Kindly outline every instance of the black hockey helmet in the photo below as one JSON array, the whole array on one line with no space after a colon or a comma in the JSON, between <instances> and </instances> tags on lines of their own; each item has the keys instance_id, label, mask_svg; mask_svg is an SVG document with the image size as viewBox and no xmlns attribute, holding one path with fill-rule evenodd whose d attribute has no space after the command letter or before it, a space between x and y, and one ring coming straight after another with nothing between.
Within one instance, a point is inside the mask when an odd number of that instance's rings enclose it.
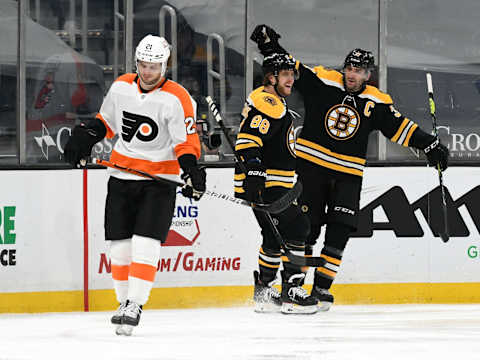
<instances>
[{"instance_id":1,"label":"black hockey helmet","mask_svg":"<svg viewBox=\"0 0 480 360\"><path fill-rule=\"evenodd\" d=\"M346 56L343 67L344 69L348 65L355 67L360 67L365 69L370 70L374 67L374 57L372 52L358 48L353 50Z\"/></svg>"},{"instance_id":2,"label":"black hockey helmet","mask_svg":"<svg viewBox=\"0 0 480 360\"><path fill-rule=\"evenodd\" d=\"M287 54L273 53L273 54L266 56L263 61L262 67L264 75L271 73L275 76L278 76L280 70L294 70L296 75L296 68L295 70L296 63L293 57Z\"/></svg>"}]
</instances>

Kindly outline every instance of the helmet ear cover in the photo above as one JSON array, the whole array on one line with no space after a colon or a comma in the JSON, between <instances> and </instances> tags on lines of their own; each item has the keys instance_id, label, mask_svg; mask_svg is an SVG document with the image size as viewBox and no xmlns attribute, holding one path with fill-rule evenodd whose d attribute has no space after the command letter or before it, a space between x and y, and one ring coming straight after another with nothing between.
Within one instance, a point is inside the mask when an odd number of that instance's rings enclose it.
<instances>
[{"instance_id":1,"label":"helmet ear cover","mask_svg":"<svg viewBox=\"0 0 480 360\"><path fill-rule=\"evenodd\" d=\"M161 76L165 75L167 69L167 65L170 54L170 46L166 40L163 37L155 36L149 34L140 41L136 49L135 54L135 61L136 65L139 61L142 61L152 63L161 63L162 67L161 72ZM137 70L138 73L138 67Z\"/></svg>"}]
</instances>

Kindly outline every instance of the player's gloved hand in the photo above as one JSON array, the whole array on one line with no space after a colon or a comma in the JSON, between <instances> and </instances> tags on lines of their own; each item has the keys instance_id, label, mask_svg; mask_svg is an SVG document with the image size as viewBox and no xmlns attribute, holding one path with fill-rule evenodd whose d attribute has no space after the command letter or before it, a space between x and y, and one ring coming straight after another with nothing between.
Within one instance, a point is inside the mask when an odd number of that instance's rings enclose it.
<instances>
[{"instance_id":1,"label":"player's gloved hand","mask_svg":"<svg viewBox=\"0 0 480 360\"><path fill-rule=\"evenodd\" d=\"M429 145L422 151L424 151L430 166L437 168L438 164L442 172L448 168L448 163L449 151L447 147L440 143L439 138L434 138L433 142Z\"/></svg>"},{"instance_id":2,"label":"player's gloved hand","mask_svg":"<svg viewBox=\"0 0 480 360\"><path fill-rule=\"evenodd\" d=\"M265 187L266 175L266 169L264 165L257 159L251 160L245 164L246 170L246 176L243 183L243 187L245 191L245 197L247 201L253 202L257 202L261 193Z\"/></svg>"},{"instance_id":3,"label":"player's gloved hand","mask_svg":"<svg viewBox=\"0 0 480 360\"><path fill-rule=\"evenodd\" d=\"M83 124L75 126L70 137L67 142L64 149L64 157L65 161L69 163L73 166L77 168L86 164L80 164L81 160L86 158L90 156L93 146L99 141L99 137L97 133L94 129L88 128Z\"/></svg>"},{"instance_id":4,"label":"player's gloved hand","mask_svg":"<svg viewBox=\"0 0 480 360\"><path fill-rule=\"evenodd\" d=\"M260 51L263 56L267 56L273 53L285 53L286 51L279 45L278 40L281 36L277 32L267 25L261 24L263 25L257 25L249 38L256 43Z\"/></svg>"},{"instance_id":5,"label":"player's gloved hand","mask_svg":"<svg viewBox=\"0 0 480 360\"><path fill-rule=\"evenodd\" d=\"M191 154L184 154L178 158L181 168L182 166L183 174L180 176L186 185L182 189L182 195L189 198L192 198L197 201L202 197L206 190L206 174L205 169L197 165L195 156Z\"/></svg>"}]
</instances>

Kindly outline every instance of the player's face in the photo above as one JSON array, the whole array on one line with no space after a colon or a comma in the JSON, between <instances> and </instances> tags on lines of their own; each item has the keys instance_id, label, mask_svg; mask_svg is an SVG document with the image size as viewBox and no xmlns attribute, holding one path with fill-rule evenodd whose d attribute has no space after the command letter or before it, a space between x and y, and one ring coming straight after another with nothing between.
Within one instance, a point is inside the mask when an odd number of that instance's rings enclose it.
<instances>
[{"instance_id":1,"label":"player's face","mask_svg":"<svg viewBox=\"0 0 480 360\"><path fill-rule=\"evenodd\" d=\"M282 97L286 97L290 95L291 93L295 77L294 70L288 70L284 69L279 71L278 78L277 90Z\"/></svg>"},{"instance_id":2,"label":"player's face","mask_svg":"<svg viewBox=\"0 0 480 360\"><path fill-rule=\"evenodd\" d=\"M364 68L351 66L352 65L347 65L344 69L344 74L346 90L350 92L355 92L361 89L364 82L368 81L371 73Z\"/></svg>"},{"instance_id":3,"label":"player's face","mask_svg":"<svg viewBox=\"0 0 480 360\"><path fill-rule=\"evenodd\" d=\"M146 90L152 89L161 80L162 76L161 77L162 63L153 63L138 61L137 64L138 74L140 78L140 82L143 89Z\"/></svg>"}]
</instances>

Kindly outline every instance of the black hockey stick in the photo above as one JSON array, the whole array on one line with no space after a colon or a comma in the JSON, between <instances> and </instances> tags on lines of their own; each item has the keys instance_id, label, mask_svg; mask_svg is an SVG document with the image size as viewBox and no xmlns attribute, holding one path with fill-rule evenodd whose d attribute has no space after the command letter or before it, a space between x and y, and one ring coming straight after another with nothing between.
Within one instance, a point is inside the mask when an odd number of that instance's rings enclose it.
<instances>
[{"instance_id":1,"label":"black hockey stick","mask_svg":"<svg viewBox=\"0 0 480 360\"><path fill-rule=\"evenodd\" d=\"M274 203L268 204L263 204L251 203L226 194L213 191L206 189L205 194L211 197L216 198L237 204L247 206L263 212L268 212L277 213L282 211L289 206L291 202L289 198L295 194L287 194ZM92 157L91 162L95 164L113 168L118 170L154 180L162 183L176 186L181 188L185 187L185 183L164 178L136 169L126 167L104 160ZM301 192L301 186L298 190L298 196Z\"/></svg>"},{"instance_id":2,"label":"black hockey stick","mask_svg":"<svg viewBox=\"0 0 480 360\"><path fill-rule=\"evenodd\" d=\"M443 176L442 171L438 163L437 168L439 178L439 182L441 191L443 216L444 232L440 232L440 236L443 242L449 242L449 237L448 220L446 199L445 192L445 188L443 184ZM432 78L430 73L426 73L427 88L429 100L430 114L432 119L434 135L438 140L438 132L435 111L435 104L433 94L433 89Z\"/></svg>"},{"instance_id":3,"label":"black hockey stick","mask_svg":"<svg viewBox=\"0 0 480 360\"><path fill-rule=\"evenodd\" d=\"M284 240L277 228L269 212L265 213L265 214L276 239L287 257L291 263L299 266L318 267L322 266L326 264L326 260L321 257L308 257L296 255L294 254L288 249ZM219 125L227 140L227 141L235 155L238 164L242 172L246 175L247 170L242 160L235 151L235 146L232 140L229 136L228 130L225 125L216 105L211 97L207 95L206 100L215 119ZM296 184L301 184L298 180Z\"/></svg>"}]
</instances>

